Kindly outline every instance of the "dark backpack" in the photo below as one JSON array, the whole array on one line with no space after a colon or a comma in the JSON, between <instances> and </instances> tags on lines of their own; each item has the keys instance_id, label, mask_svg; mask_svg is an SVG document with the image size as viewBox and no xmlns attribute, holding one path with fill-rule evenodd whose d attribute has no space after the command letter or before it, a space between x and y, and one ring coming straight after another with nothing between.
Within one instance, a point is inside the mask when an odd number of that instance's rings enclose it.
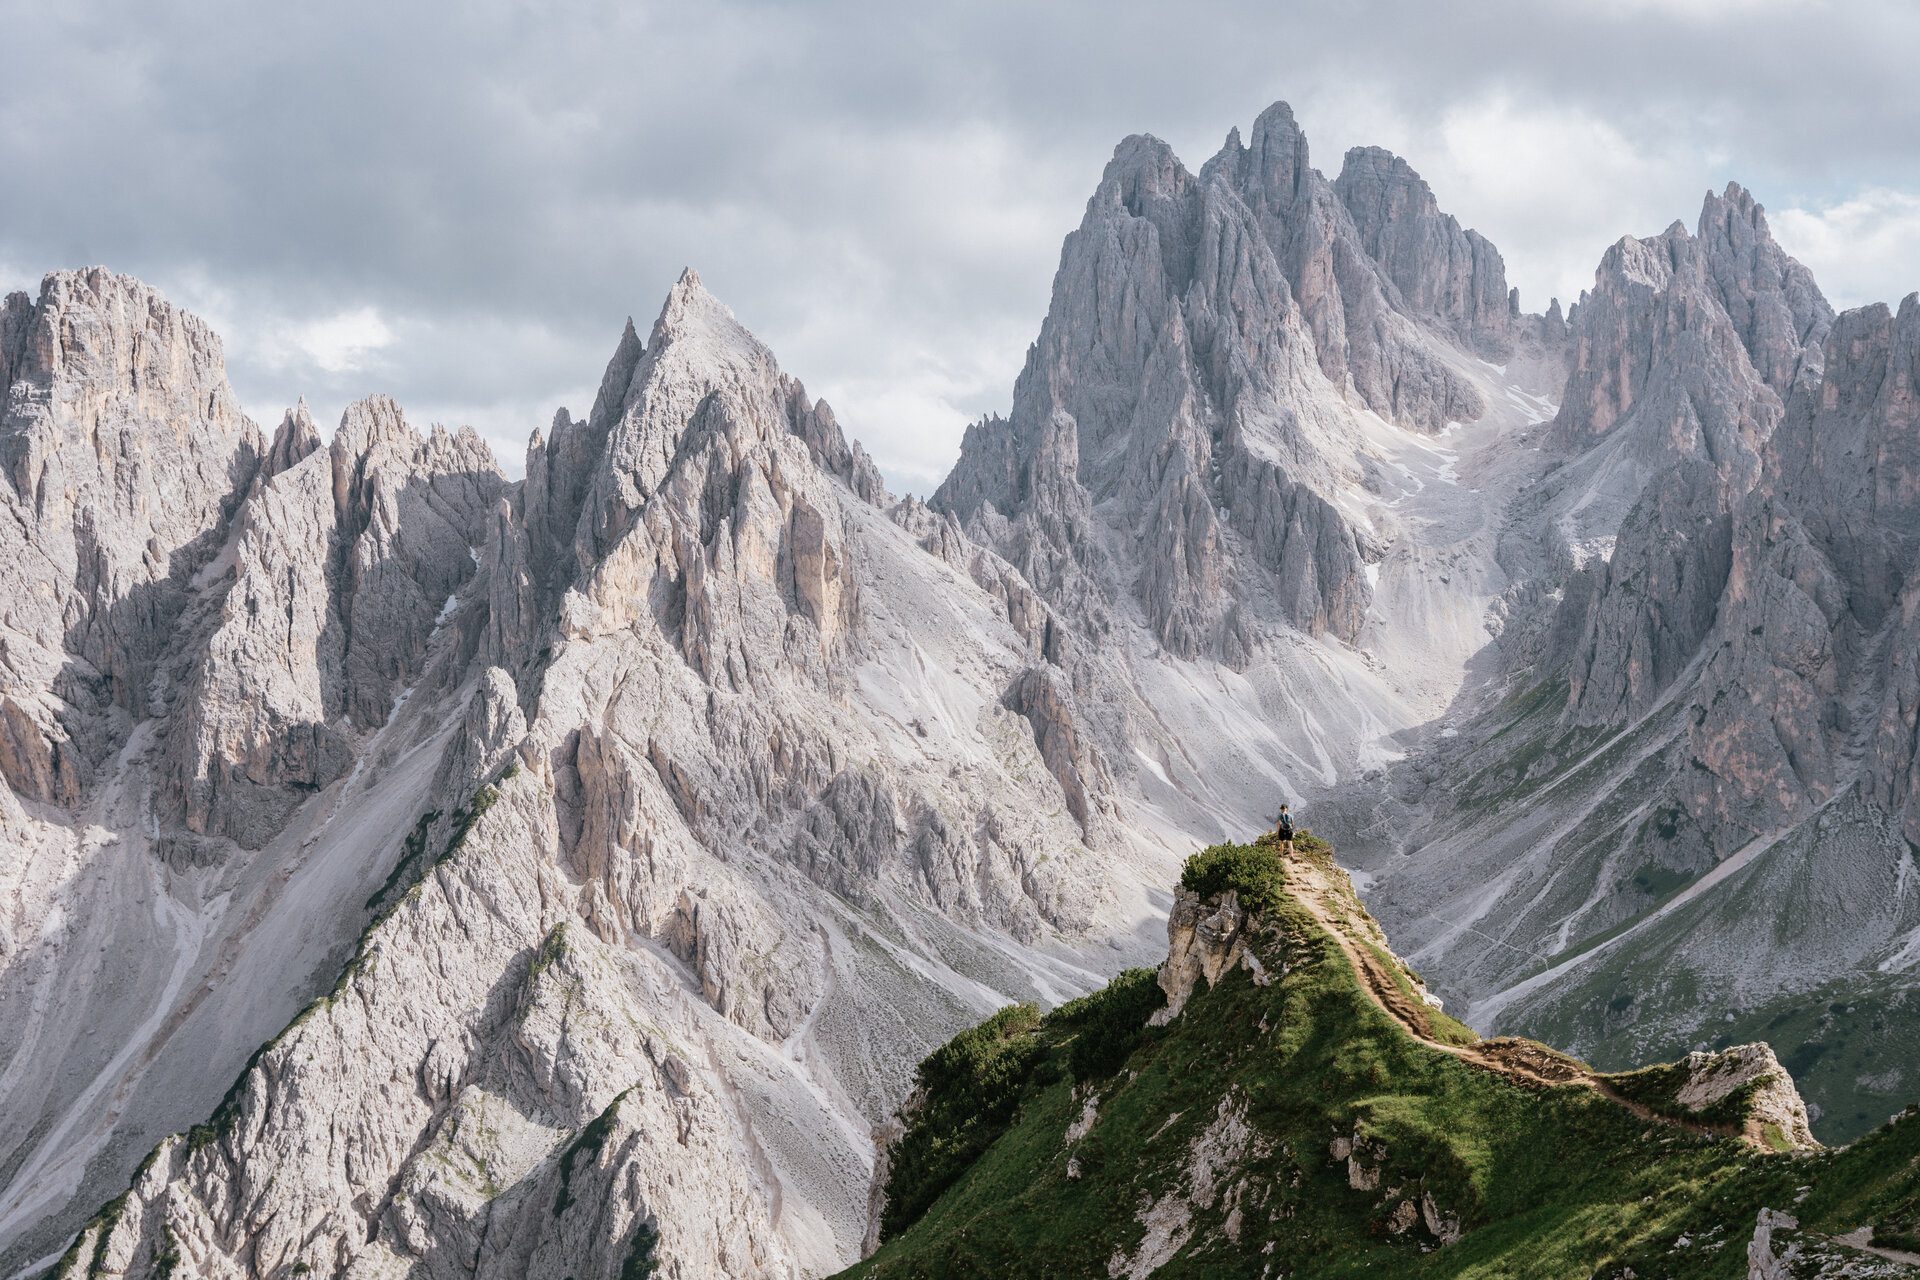
<instances>
[{"instance_id":1,"label":"dark backpack","mask_svg":"<svg viewBox=\"0 0 1920 1280\"><path fill-rule=\"evenodd\" d=\"M1279 818L1278 831L1282 839L1292 839L1294 835L1294 827L1291 815L1283 815Z\"/></svg>"}]
</instances>

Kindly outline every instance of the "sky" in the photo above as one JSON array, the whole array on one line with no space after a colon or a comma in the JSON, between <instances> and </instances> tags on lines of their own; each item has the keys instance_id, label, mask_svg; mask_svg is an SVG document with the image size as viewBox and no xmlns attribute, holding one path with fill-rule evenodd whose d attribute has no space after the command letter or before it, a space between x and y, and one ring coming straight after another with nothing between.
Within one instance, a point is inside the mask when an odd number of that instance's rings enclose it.
<instances>
[{"instance_id":1,"label":"sky","mask_svg":"<svg viewBox=\"0 0 1920 1280\"><path fill-rule=\"evenodd\" d=\"M628 316L645 332L676 276L688 265L875 456L895 492L930 492L951 465L967 421L1008 405L1013 381L1043 318L1058 254L1119 139L1140 131L1164 137L1194 169L1273 100L1290 101L1329 177L1350 145L1391 147L1428 179L1442 206L1498 245L1527 310L1578 296L1608 243L1697 218L1703 192L1737 178L1767 206L1777 236L1841 307L1895 300L1920 286L1920 98L1910 88L1920 9L1906 0L1550 0L1231 2L671 3L247 3L0 0L0 288L34 288L45 270L99 264L139 276L216 325L241 403L268 428L302 394L324 422L366 393L394 394L417 425L471 423L517 476L528 435L563 405L583 414Z\"/></svg>"}]
</instances>

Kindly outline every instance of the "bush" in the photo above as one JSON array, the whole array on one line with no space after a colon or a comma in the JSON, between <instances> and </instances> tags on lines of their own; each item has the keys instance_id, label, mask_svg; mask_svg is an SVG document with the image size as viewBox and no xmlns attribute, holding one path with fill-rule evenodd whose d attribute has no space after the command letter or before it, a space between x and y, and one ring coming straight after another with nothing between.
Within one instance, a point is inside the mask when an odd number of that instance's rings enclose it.
<instances>
[{"instance_id":1,"label":"bush","mask_svg":"<svg viewBox=\"0 0 1920 1280\"><path fill-rule=\"evenodd\" d=\"M1207 900L1231 890L1237 893L1239 903L1252 914L1274 911L1280 904L1284 891L1284 856L1270 844L1221 843L1206 848L1188 858L1181 877L1181 886Z\"/></svg>"},{"instance_id":2,"label":"bush","mask_svg":"<svg viewBox=\"0 0 1920 1280\"><path fill-rule=\"evenodd\" d=\"M1042 1022L1038 1008L1031 1003L1006 1007L981 1024L961 1033L922 1062L915 1075L921 1104L908 1118L908 1130L894 1146L881 1227L883 1238L893 1238L917 1220L1012 1123L1030 1076L1046 1052L1036 1033Z\"/></svg>"},{"instance_id":3,"label":"bush","mask_svg":"<svg viewBox=\"0 0 1920 1280\"><path fill-rule=\"evenodd\" d=\"M1107 987L1059 1007L1048 1019L1049 1024L1073 1033L1068 1050L1068 1062L1075 1079L1084 1080L1113 1074L1142 1040L1148 1018L1166 1002L1153 968L1134 968L1119 974Z\"/></svg>"}]
</instances>

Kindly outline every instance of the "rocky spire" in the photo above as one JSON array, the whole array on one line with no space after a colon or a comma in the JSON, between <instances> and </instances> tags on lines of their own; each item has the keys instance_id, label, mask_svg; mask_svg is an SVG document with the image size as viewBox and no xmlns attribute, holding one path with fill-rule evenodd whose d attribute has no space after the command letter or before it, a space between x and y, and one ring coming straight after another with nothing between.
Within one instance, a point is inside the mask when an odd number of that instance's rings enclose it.
<instances>
[{"instance_id":1,"label":"rocky spire","mask_svg":"<svg viewBox=\"0 0 1920 1280\"><path fill-rule=\"evenodd\" d=\"M286 470L322 447L321 436L303 397L288 411L276 431L261 468L260 477L263 481Z\"/></svg>"},{"instance_id":2,"label":"rocky spire","mask_svg":"<svg viewBox=\"0 0 1920 1280\"><path fill-rule=\"evenodd\" d=\"M220 340L204 324L137 280L95 268L47 275L36 302L14 294L0 311L0 369L7 379L0 411L0 465L9 483L0 498L14 511L0 526L10 658L0 668L0 704L6 722L0 767L13 787L37 798L70 801L78 796L79 778L119 740L107 707L146 714L152 669L190 595L189 583L222 542L228 519L251 486L265 448L261 433L239 410L225 376Z\"/></svg>"},{"instance_id":3,"label":"rocky spire","mask_svg":"<svg viewBox=\"0 0 1920 1280\"><path fill-rule=\"evenodd\" d=\"M1781 398L1757 372L1709 274L1708 252L1677 221L1657 238L1624 238L1608 250L1573 321L1573 366L1551 432L1563 448L1584 452L1604 439L1631 433L1636 443L1614 448L1622 470L1612 487L1631 498L1649 476L1682 457L1701 457L1738 490L1749 488L1758 475L1760 450L1781 418Z\"/></svg>"},{"instance_id":4,"label":"rocky spire","mask_svg":"<svg viewBox=\"0 0 1920 1280\"><path fill-rule=\"evenodd\" d=\"M1806 268L1783 252L1771 236L1762 207L1737 183L1729 182L1721 195L1706 194L1698 223L1697 237L1703 249L1707 276L1763 379L1783 398L1798 381L1818 381L1823 343L1834 314Z\"/></svg>"},{"instance_id":5,"label":"rocky spire","mask_svg":"<svg viewBox=\"0 0 1920 1280\"><path fill-rule=\"evenodd\" d=\"M1234 135L1202 172L1223 174L1252 211L1267 244L1281 266L1312 336L1323 372L1338 385L1350 385L1362 403L1391 420L1422 430L1439 431L1450 421L1473 421L1485 411L1476 391L1433 352L1383 267L1373 259L1358 227L1333 185L1310 166L1307 139L1285 102L1269 107L1254 123L1249 144L1243 148Z\"/></svg>"},{"instance_id":6,"label":"rocky spire","mask_svg":"<svg viewBox=\"0 0 1920 1280\"><path fill-rule=\"evenodd\" d=\"M970 427L959 464L932 501L990 539L1054 604L1099 630L1116 589L1141 601L1160 644L1185 657L1206 652L1244 661L1248 645L1228 587L1235 570L1225 529L1237 523L1246 535L1247 571L1284 580L1288 614L1301 628L1352 638L1367 600L1355 535L1313 484L1329 490L1337 483L1337 392L1329 395L1310 334L1269 240L1224 166L1212 165L1196 179L1160 140L1138 135L1119 144L1078 228L1065 243L1048 315L1015 388L1013 414ZM1098 528L1097 505L1144 546L1131 570L1109 563Z\"/></svg>"},{"instance_id":7,"label":"rocky spire","mask_svg":"<svg viewBox=\"0 0 1920 1280\"><path fill-rule=\"evenodd\" d=\"M240 512L230 575L218 584L217 611L186 678L186 695L167 735L167 803L157 806L199 836L224 836L248 848L266 844L306 795L337 780L353 762L353 734L383 725L402 691L417 683L431 642L475 569L475 554L504 481L488 450L471 431L417 433L389 397L373 397L348 407L329 449L319 450L304 403L288 414L272 453L307 452L262 482Z\"/></svg>"},{"instance_id":8,"label":"rocky spire","mask_svg":"<svg viewBox=\"0 0 1920 1280\"><path fill-rule=\"evenodd\" d=\"M1502 260L1496 248L1477 232L1462 229L1456 218L1441 212L1430 188L1405 160L1379 147L1359 147L1349 150L1333 187L1355 224L1362 246L1397 289L1400 301L1414 314L1434 319L1455 333L1466 346L1502 359L1511 347L1511 323L1519 314L1517 291L1509 293Z\"/></svg>"}]
</instances>

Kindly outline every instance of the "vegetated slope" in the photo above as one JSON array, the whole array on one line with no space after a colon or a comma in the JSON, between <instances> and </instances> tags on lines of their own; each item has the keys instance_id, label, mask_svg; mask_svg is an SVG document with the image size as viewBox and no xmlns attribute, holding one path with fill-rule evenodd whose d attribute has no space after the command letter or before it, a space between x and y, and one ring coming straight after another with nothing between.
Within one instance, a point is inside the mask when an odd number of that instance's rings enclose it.
<instances>
[{"instance_id":1,"label":"vegetated slope","mask_svg":"<svg viewBox=\"0 0 1920 1280\"><path fill-rule=\"evenodd\" d=\"M1819 1275L1844 1262L1851 1274L1919 1275L1892 1254L1916 1233L1920 1120L1902 1117L1854 1147L1831 1153L1789 1135L1798 1095L1763 1045L1612 1077L1528 1041L1481 1041L1432 1005L1418 978L1389 952L1324 845L1308 841L1305 853L1287 866L1258 846L1216 846L1190 861L1158 984L1141 970L1048 1015L1016 1006L957 1038L922 1064L883 1200L880 1249L845 1276L1622 1276ZM1239 904L1264 893L1272 905L1250 912Z\"/></svg>"}]
</instances>

